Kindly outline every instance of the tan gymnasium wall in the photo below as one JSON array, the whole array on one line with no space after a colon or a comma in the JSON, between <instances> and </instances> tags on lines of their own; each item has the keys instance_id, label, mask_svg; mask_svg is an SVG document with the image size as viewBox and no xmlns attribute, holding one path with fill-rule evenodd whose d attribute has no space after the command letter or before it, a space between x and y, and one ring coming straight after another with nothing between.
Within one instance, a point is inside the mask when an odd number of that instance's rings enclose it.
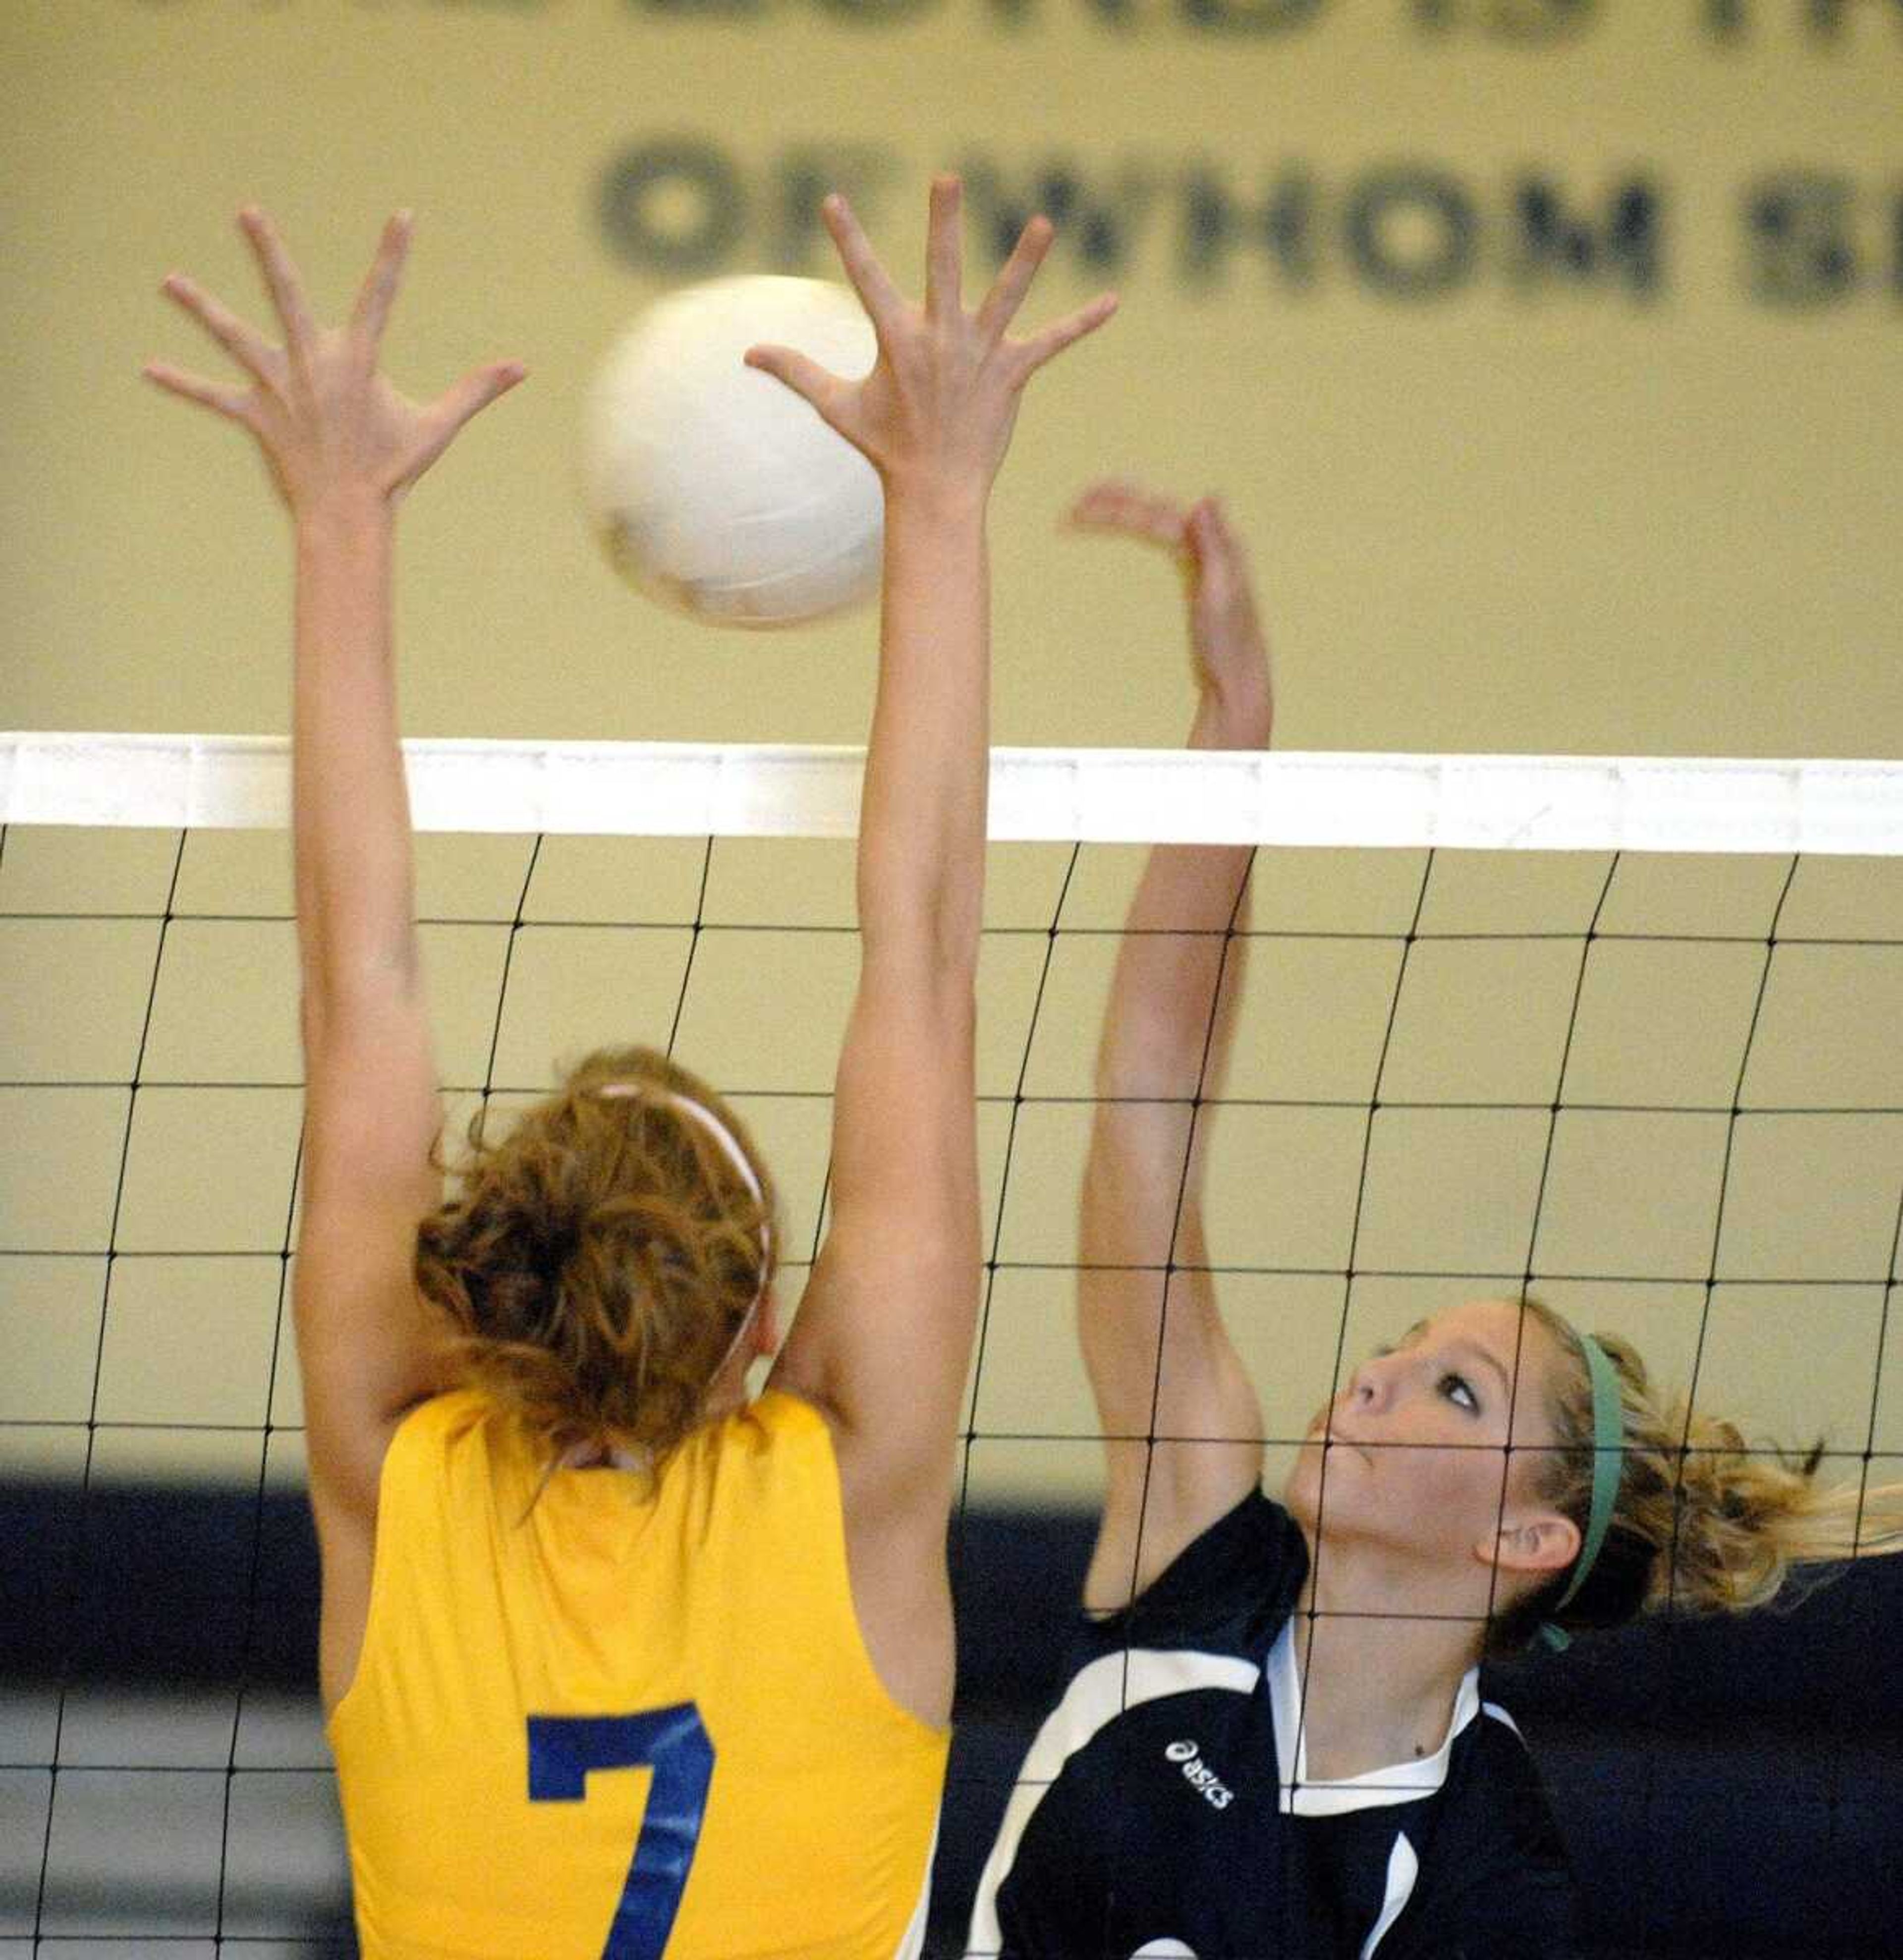
<instances>
[{"instance_id":1,"label":"tan gymnasium wall","mask_svg":"<svg viewBox=\"0 0 1903 1960\"><path fill-rule=\"evenodd\" d=\"M1052 531L1074 489L1106 469L1224 495L1253 544L1277 642L1286 746L1848 756L1895 751L1903 331L1903 7L1857 0L919 0L910 6L571 0L13 0L1 13L10 412L0 428L0 726L279 730L286 725L287 556L282 523L241 440L138 381L148 356L210 364L157 287L174 266L260 310L232 214L253 198L276 214L317 294L343 302L389 208L414 206L419 232L389 359L418 393L492 355L524 358L532 380L475 427L406 508L401 622L406 726L419 733L856 741L870 701L870 618L769 637L708 632L660 613L614 583L578 514L574 430L590 366L628 315L679 279L747 268L828 271L813 206L841 181L902 275L916 267L928 173L963 170L980 256L1042 201L1064 226L1036 303L1046 314L1115 284L1122 317L1039 383L996 500L998 739L1059 744L1173 742L1186 713L1176 592L1157 567ZM1666 1374L1771 1433L1903 1452L1903 1317L1886 1315L1903 1157L1897 955L1819 944L1780 950L1760 1009L1748 943L1609 948L1568 1018L1579 947L1461 935L1622 930L1828 939L1898 931L1895 880L1866 867L1654 865L1438 864L1401 994L1391 1096L1434 1106L1366 1127L1366 1105L1423 860L1278 859L1258 924L1329 938L1263 941L1211 1197L1215 1255L1279 1434L1327 1391L1345 1312L1350 1356L1437 1303L1535 1264L1580 1319L1642 1336ZM297 1475L297 1390L277 1312L295 1142L295 1043L282 839L192 841L146 1029L158 924L0 919L0 1078L100 1087L0 1089L13 1149L0 1180L1 1265L0 1465L76 1472L97 1420L92 1474L254 1475L267 1411L275 1474ZM1063 854L1013 850L997 861L985 977L986 1199L1001 1255L973 1426L1058 1439L975 1448L975 1494L1083 1495L1097 1472L1063 1275L1108 941L1064 937L1029 1033ZM827 846L723 846L705 893L696 851L565 843L536 861L493 1077L524 1090L594 1038L666 1031L692 921L838 924L850 915L847 854ZM827 1086L850 974L839 937L713 932L701 941L682 1052L741 1097L778 1166L795 1249L817 1226ZM448 1083L483 1080L526 845L431 843L423 890L428 939ZM14 834L0 862L0 912L161 910L174 844ZM1114 925L1135 858L1087 854L1064 923ZM1572 1102L1679 1107L1618 1129L1585 1109L1545 1122L1564 1056ZM123 1087L143 1031L151 1079L130 1119Z\"/></svg>"},{"instance_id":2,"label":"tan gymnasium wall","mask_svg":"<svg viewBox=\"0 0 1903 1960\"><path fill-rule=\"evenodd\" d=\"M1068 186L1066 233L1037 299L1048 313L1113 282L1125 299L1115 329L1049 378L1027 415L998 502L998 739L1058 743L1167 740L1179 721L1171 593L1092 547L1055 541L1050 519L1078 482L1109 468L1227 494L1257 547L1285 661L1284 741L1297 746L1857 755L1894 746L1903 705L1895 623L1903 606L1896 469L1903 408L1903 7L1862 0L11 0L0 12L8 211L0 609L7 649L0 724L250 730L283 726L286 577L281 526L239 441L138 382L144 358L196 356L194 330L156 291L177 266L255 310L258 285L230 218L253 197L276 213L320 294L345 299L388 208L413 205L420 229L390 360L418 392L492 355L524 358L533 374L415 499L406 520L405 673L408 725L438 733L854 740L867 704L870 632L863 620L773 641L710 638L630 600L609 578L576 514L574 433L588 369L623 319L684 272L828 266L811 208L829 180L854 186L878 245L902 272L915 266L927 173L965 168L981 250L1047 186ZM1545 197L1591 269L1528 239L1527 199Z\"/></svg>"}]
</instances>

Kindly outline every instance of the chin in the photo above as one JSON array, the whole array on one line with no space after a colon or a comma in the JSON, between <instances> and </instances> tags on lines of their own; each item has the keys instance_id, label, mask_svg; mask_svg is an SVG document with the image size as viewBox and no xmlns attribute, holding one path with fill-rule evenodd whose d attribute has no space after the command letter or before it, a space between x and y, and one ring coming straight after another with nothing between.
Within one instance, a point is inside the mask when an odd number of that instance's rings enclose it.
<instances>
[{"instance_id":1,"label":"chin","mask_svg":"<svg viewBox=\"0 0 1903 1960\"><path fill-rule=\"evenodd\" d=\"M1284 1488L1283 1506L1302 1528L1313 1545L1321 1536L1324 1516L1331 1536L1360 1535L1373 1524L1378 1529L1382 1508L1376 1493L1370 1491L1363 1480L1366 1474L1360 1451L1338 1440L1325 1457L1322 1440L1318 1435L1302 1445Z\"/></svg>"}]
</instances>

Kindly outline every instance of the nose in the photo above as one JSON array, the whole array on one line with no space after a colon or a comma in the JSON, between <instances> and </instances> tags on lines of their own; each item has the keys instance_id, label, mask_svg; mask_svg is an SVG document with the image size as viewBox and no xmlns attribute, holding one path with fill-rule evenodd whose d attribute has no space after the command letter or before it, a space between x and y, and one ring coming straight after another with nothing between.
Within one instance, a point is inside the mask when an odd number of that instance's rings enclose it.
<instances>
[{"instance_id":1,"label":"nose","mask_svg":"<svg viewBox=\"0 0 1903 1960\"><path fill-rule=\"evenodd\" d=\"M1374 1356L1364 1360L1354 1371L1338 1401L1341 1408L1361 1412L1377 1411L1386 1405L1392 1394L1392 1372L1384 1365L1386 1357Z\"/></svg>"}]
</instances>

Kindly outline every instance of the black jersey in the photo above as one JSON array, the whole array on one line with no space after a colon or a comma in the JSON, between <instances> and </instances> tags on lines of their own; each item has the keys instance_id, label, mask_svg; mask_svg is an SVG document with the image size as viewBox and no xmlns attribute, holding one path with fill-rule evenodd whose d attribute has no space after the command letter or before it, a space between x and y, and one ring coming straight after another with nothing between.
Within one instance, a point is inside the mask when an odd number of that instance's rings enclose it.
<instances>
[{"instance_id":1,"label":"black jersey","mask_svg":"<svg viewBox=\"0 0 1903 1960\"><path fill-rule=\"evenodd\" d=\"M1086 1624L1071 1658L1066 1691L1031 1746L980 1885L967 1952L1040 1960L1565 1960L1577 1951L1572 1878L1537 1773L1509 1716L1481 1698L1476 1669L1462 1682L1445 1740L1434 1755L1335 1783L1306 1777L1292 1612L1307 1567L1306 1544L1288 1514L1257 1492L1209 1528L1124 1613Z\"/></svg>"}]
</instances>

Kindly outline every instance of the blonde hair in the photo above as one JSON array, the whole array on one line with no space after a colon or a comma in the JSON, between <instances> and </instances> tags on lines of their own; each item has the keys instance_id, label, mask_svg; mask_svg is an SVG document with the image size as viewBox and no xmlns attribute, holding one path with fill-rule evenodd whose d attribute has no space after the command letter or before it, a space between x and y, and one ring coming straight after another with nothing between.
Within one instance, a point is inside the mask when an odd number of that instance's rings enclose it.
<instances>
[{"instance_id":1,"label":"blonde hair","mask_svg":"<svg viewBox=\"0 0 1903 1960\"><path fill-rule=\"evenodd\" d=\"M568 1072L554 1094L525 1112L500 1141L490 1142L476 1118L453 1194L419 1228L415 1268L420 1291L449 1318L460 1378L485 1392L555 1458L574 1448L631 1450L656 1466L701 1420L708 1386L772 1276L773 1191L743 1125L706 1083L652 1049L630 1048L596 1051ZM711 1126L681 1102L695 1104L732 1137L758 1182L756 1192Z\"/></svg>"},{"instance_id":2,"label":"blonde hair","mask_svg":"<svg viewBox=\"0 0 1903 1960\"><path fill-rule=\"evenodd\" d=\"M1625 1446L1611 1522L1598 1558L1567 1605L1555 1610L1571 1569L1494 1618L1488 1650L1509 1653L1525 1646L1548 1618L1568 1629L1615 1626L1649 1611L1707 1614L1758 1608L1779 1597L1798 1567L1811 1585L1830 1576L1824 1567L1855 1558L1903 1551L1903 1484L1821 1484L1822 1443L1801 1457L1777 1449L1752 1449L1733 1422L1696 1414L1685 1396L1660 1397L1637 1351L1618 1335L1594 1333L1617 1374ZM1594 1465L1592 1389L1581 1335L1551 1306L1529 1297L1526 1312L1554 1339L1563 1364L1546 1372L1546 1408L1558 1440L1545 1474L1543 1497L1584 1529L1590 1510Z\"/></svg>"}]
</instances>

